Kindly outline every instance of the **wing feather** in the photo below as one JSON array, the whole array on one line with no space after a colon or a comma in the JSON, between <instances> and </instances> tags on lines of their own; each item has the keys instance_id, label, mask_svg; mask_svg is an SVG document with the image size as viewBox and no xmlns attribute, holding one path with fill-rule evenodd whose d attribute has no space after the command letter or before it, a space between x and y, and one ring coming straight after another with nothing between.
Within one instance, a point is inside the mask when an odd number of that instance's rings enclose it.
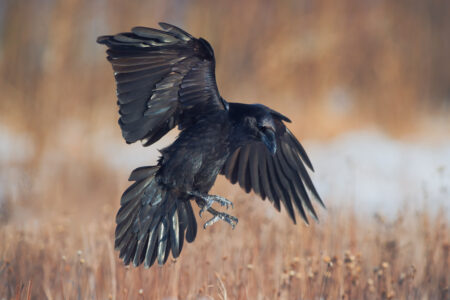
<instances>
[{"instance_id":1,"label":"wing feather","mask_svg":"<svg viewBox=\"0 0 450 300\"><path fill-rule=\"evenodd\" d=\"M248 168L250 176L250 188L253 188L256 193L261 194L261 195L264 200L264 193L260 188L260 176L258 170L259 150L258 148L256 151L252 152L252 153L249 160L249 166Z\"/></svg>"},{"instance_id":2,"label":"wing feather","mask_svg":"<svg viewBox=\"0 0 450 300\"><path fill-rule=\"evenodd\" d=\"M289 183L283 172L279 163L277 159L277 155L274 156L269 159L273 161L273 164L278 182L282 195L281 200L289 214L295 225L296 221L294 210L292 204L292 192L291 194Z\"/></svg>"},{"instance_id":3,"label":"wing feather","mask_svg":"<svg viewBox=\"0 0 450 300\"><path fill-rule=\"evenodd\" d=\"M266 155L266 159L265 157L267 167L270 185L273 192L275 206L279 212L281 208L280 201L281 200L282 200L283 195L280 188L280 185L276 176L274 168L273 163L272 157ZM266 154L268 154L267 151Z\"/></svg>"},{"instance_id":4,"label":"wing feather","mask_svg":"<svg viewBox=\"0 0 450 300\"><path fill-rule=\"evenodd\" d=\"M309 189L321 206L325 208L325 206L312 181L304 165L300 159L301 155L300 153L294 153L295 149L289 141L292 138L296 139L288 130L287 132L290 139L284 138L284 140L289 140L286 142L284 142L282 147L286 149L285 151L290 151L292 154L289 156L292 158L291 163L296 166L296 170L299 172L303 182L305 186ZM313 170L311 165L310 169ZM297 141L298 145L300 143Z\"/></svg>"},{"instance_id":5,"label":"wing feather","mask_svg":"<svg viewBox=\"0 0 450 300\"><path fill-rule=\"evenodd\" d=\"M282 157L286 169L288 169L291 175L290 175L293 180L298 182L302 180L303 184L299 184L294 186L295 190L302 200L306 206L308 210L315 219L318 220L318 218L314 208L304 186L306 181L301 179L299 173L295 168L297 166L293 157L294 156L285 142L284 144L283 142L279 156ZM309 174L308 177L309 179Z\"/></svg>"},{"instance_id":6,"label":"wing feather","mask_svg":"<svg viewBox=\"0 0 450 300\"><path fill-rule=\"evenodd\" d=\"M246 189L246 183L247 175L248 163L250 148L252 148L248 145L244 146L240 153L239 158L238 176L239 184L241 188Z\"/></svg>"},{"instance_id":7,"label":"wing feather","mask_svg":"<svg viewBox=\"0 0 450 300\"><path fill-rule=\"evenodd\" d=\"M240 148L238 148L230 157L227 161L223 170L223 174L227 177L226 178L230 180L233 184L236 183L236 180L233 180L233 173L236 169L236 175L237 173L237 169L235 166L237 161L238 161L240 150Z\"/></svg>"},{"instance_id":8,"label":"wing feather","mask_svg":"<svg viewBox=\"0 0 450 300\"><path fill-rule=\"evenodd\" d=\"M297 181L301 181L297 174L293 172L290 166L288 166L284 158L282 151L277 151L276 157L278 161L282 171L290 185L290 194L297 209L300 214L305 222L305 223L309 223L306 215L301 201L298 192L298 188L293 184ZM309 198L302 200L309 202ZM296 186L304 187L300 184Z\"/></svg>"},{"instance_id":9,"label":"wing feather","mask_svg":"<svg viewBox=\"0 0 450 300\"><path fill-rule=\"evenodd\" d=\"M320 205L324 206L320 197L312 182L305 165L313 171L312 165L304 149L300 143L285 126L282 121L288 120L283 116L278 117L275 114L276 126L276 131L277 151L273 156L261 141L251 141L239 147L229 156L224 165L221 173L234 184L238 182L241 187L247 192L252 190L263 198L267 197L278 211L280 210L280 202L283 204L293 222L296 222L294 207L306 224L309 223L305 209L307 210L314 219L318 220L317 214L312 204L310 194L318 201Z\"/></svg>"},{"instance_id":10,"label":"wing feather","mask_svg":"<svg viewBox=\"0 0 450 300\"><path fill-rule=\"evenodd\" d=\"M258 159L258 168L260 179L260 185L261 195L264 200L263 194L267 196L271 202L274 202L274 197L267 173L267 163L265 159L263 146L260 144L258 147L258 154L259 152Z\"/></svg>"},{"instance_id":11,"label":"wing feather","mask_svg":"<svg viewBox=\"0 0 450 300\"><path fill-rule=\"evenodd\" d=\"M201 38L195 38L181 29L166 23L160 23L162 30L143 27L135 27L129 32L99 37L97 41L107 46L108 59L112 65L116 82L120 118L119 122L123 136L128 143L144 140L144 146L150 145L158 140L174 127L178 125L181 130L192 125L204 114L227 109L226 102L220 97L215 80L215 62L213 50L207 41Z\"/></svg>"}]
</instances>

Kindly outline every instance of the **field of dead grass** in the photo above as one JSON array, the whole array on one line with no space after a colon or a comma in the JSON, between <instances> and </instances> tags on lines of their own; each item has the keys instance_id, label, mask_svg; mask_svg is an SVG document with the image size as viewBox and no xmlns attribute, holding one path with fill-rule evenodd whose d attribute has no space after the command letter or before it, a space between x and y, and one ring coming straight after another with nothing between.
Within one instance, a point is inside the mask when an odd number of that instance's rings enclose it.
<instances>
[{"instance_id":1,"label":"field of dead grass","mask_svg":"<svg viewBox=\"0 0 450 300\"><path fill-rule=\"evenodd\" d=\"M448 299L450 253L448 218L444 215L430 216L427 212L400 214L392 220L385 220L382 216L362 217L352 210L329 209L321 214L322 222L307 227L302 224L292 225L284 214L271 214L271 205L249 197L237 197L235 213L241 220L235 230L221 223L200 231L196 242L186 245L179 259L170 261L163 267L155 266L150 269L124 267L113 247L113 240L115 207L107 206L90 211L67 212L39 217L23 217L0 227L0 298L5 299L107 299Z\"/></svg>"}]
</instances>

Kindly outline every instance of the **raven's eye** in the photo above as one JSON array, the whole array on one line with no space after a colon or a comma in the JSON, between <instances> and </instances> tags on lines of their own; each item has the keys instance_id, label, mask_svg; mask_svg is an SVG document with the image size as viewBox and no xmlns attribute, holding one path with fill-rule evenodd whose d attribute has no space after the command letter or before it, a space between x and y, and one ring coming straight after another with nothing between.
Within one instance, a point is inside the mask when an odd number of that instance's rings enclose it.
<instances>
[{"instance_id":1,"label":"raven's eye","mask_svg":"<svg viewBox=\"0 0 450 300\"><path fill-rule=\"evenodd\" d=\"M267 127L263 125L259 125L258 123L258 129L259 131L263 131L264 132L267 128Z\"/></svg>"},{"instance_id":2,"label":"raven's eye","mask_svg":"<svg viewBox=\"0 0 450 300\"><path fill-rule=\"evenodd\" d=\"M267 126L258 126L258 129L261 133L266 134L268 131L272 131L271 127Z\"/></svg>"}]
</instances>

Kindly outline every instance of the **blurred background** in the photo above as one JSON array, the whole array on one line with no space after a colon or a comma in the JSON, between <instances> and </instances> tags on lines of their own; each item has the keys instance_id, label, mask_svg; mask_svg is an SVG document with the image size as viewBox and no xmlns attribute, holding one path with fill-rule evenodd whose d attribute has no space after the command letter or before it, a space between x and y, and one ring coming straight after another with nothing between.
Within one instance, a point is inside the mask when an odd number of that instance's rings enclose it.
<instances>
[{"instance_id":1,"label":"blurred background","mask_svg":"<svg viewBox=\"0 0 450 300\"><path fill-rule=\"evenodd\" d=\"M447 244L450 193L450 2L443 0L361 1L357 0L239 1L43 0L0 0L0 227L3 239L10 242L0 245L0 277L5 276L7 284L0 289L0 296L12 297L37 280L42 287L29 288L35 296L82 295L116 297L121 290L115 280L103 284L110 290L95 293L91 282L73 289L46 287L41 275L53 272L36 266L40 260L58 261L62 251L86 253L86 237L100 232L108 245L105 252L92 252L92 260L103 253L116 256L108 242L113 236L115 212L128 175L133 168L155 163L159 149L173 140L176 131L150 149L136 145L126 145L120 134L112 68L106 60L105 48L95 43L97 36L127 31L135 25L157 27L160 21L171 23L208 40L214 48L216 59L216 76L221 96L230 101L265 104L290 117L294 123L289 125L309 153L316 170L314 180L328 207L321 215L324 220L316 230L328 232L333 214L345 218L348 208L355 218L362 215L395 218L406 211L412 214L430 212ZM287 219L284 212L276 215L268 202L263 207L258 200L219 178L213 191L236 201L239 208L234 214L241 218L252 210L262 218ZM199 279L193 293L189 288L184 295L208 294L207 283L201 294L197 288L205 284ZM62 248L55 252L47 251L45 246L51 241ZM279 226L293 230L283 219ZM438 283L448 287L448 276ZM82 274L73 269L68 277ZM209 241L204 233L199 243ZM336 251L343 255L346 244ZM118 268L122 265L114 257L113 262ZM31 254L36 247L41 256ZM178 294L167 287L167 294ZM38 267L30 271L25 265ZM168 272L158 277L163 281ZM19 254L25 261L15 260ZM432 255L436 261L441 254Z\"/></svg>"}]
</instances>

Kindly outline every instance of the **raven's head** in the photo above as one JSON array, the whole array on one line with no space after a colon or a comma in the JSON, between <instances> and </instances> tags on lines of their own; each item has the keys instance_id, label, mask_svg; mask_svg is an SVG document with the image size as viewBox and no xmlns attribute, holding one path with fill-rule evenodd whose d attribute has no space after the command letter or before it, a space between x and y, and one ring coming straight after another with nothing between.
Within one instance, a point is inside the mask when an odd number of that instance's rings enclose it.
<instances>
[{"instance_id":1,"label":"raven's head","mask_svg":"<svg viewBox=\"0 0 450 300\"><path fill-rule=\"evenodd\" d=\"M277 129L282 126L281 121L291 122L288 118L281 114L261 104L253 104L251 105L234 103L230 103L230 113L234 119L238 121L240 126L239 127L242 132L246 136L241 136L249 140L261 140L273 156L277 150Z\"/></svg>"}]
</instances>

